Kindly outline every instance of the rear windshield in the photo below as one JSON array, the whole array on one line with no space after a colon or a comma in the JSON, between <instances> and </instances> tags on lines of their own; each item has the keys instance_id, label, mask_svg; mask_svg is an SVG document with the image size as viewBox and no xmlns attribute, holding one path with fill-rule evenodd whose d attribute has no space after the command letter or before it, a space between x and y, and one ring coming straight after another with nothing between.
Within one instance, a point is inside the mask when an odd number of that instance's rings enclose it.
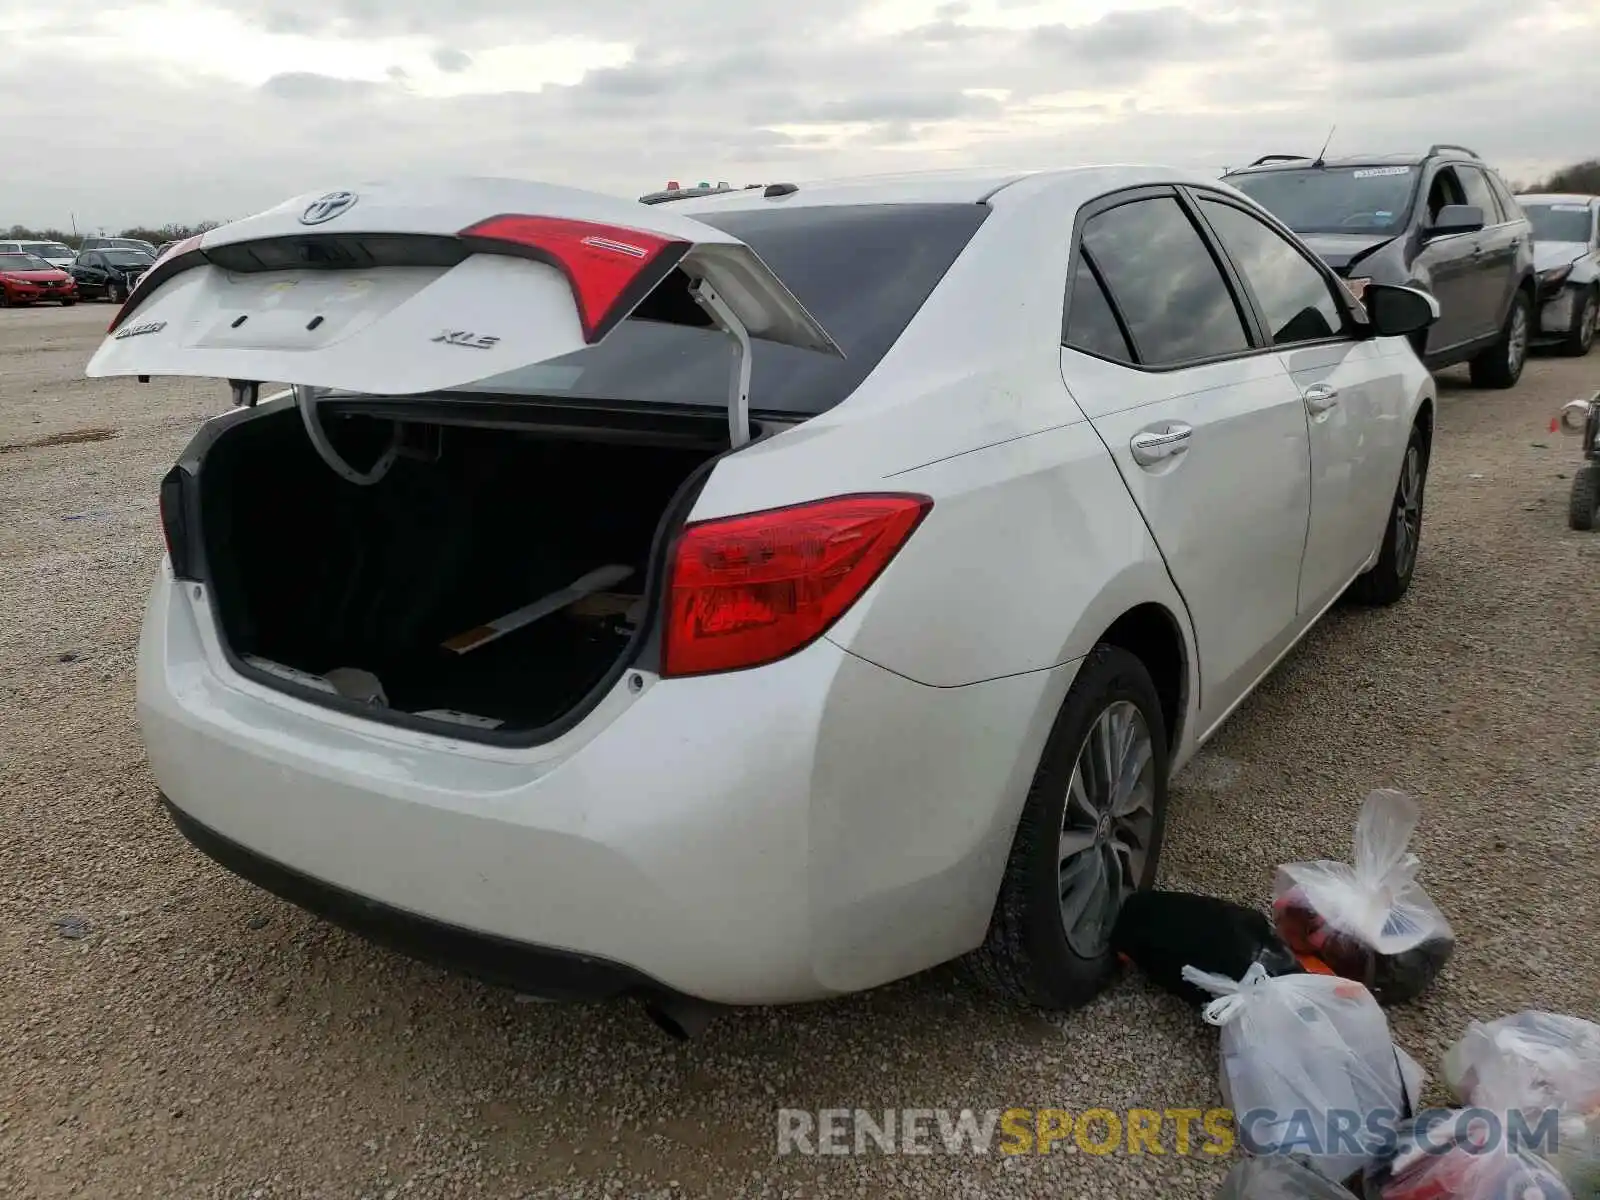
<instances>
[{"instance_id":1,"label":"rear windshield","mask_svg":"<svg viewBox=\"0 0 1600 1200\"><path fill-rule=\"evenodd\" d=\"M817 415L844 400L887 353L990 212L986 205L969 203L797 207L689 214L746 242L833 337L846 358L755 340L752 344L751 410L763 413ZM455 390L461 392L534 395L701 406L726 404L730 367L728 338L716 331L633 319L622 323L600 345Z\"/></svg>"},{"instance_id":2,"label":"rear windshield","mask_svg":"<svg viewBox=\"0 0 1600 1200\"><path fill-rule=\"evenodd\" d=\"M1352 233L1357 234L1396 234L1405 229L1418 173L1413 166L1379 166L1328 168L1302 168L1230 175L1224 180L1255 200L1291 229L1300 234Z\"/></svg>"},{"instance_id":3,"label":"rear windshield","mask_svg":"<svg viewBox=\"0 0 1600 1200\"><path fill-rule=\"evenodd\" d=\"M1536 241L1586 243L1590 240L1591 214L1587 206L1575 204L1532 204L1523 202L1522 207L1528 218Z\"/></svg>"}]
</instances>

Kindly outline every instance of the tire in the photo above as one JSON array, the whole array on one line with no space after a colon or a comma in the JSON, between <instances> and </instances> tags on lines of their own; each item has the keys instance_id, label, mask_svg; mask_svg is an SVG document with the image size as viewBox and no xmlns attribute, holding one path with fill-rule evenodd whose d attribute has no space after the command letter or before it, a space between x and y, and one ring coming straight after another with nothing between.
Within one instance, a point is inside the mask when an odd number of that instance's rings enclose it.
<instances>
[{"instance_id":1,"label":"tire","mask_svg":"<svg viewBox=\"0 0 1600 1200\"><path fill-rule=\"evenodd\" d=\"M1572 357L1584 357L1590 352L1595 338L1597 321L1600 321L1600 286L1591 286L1578 300L1572 326L1560 347L1563 354Z\"/></svg>"},{"instance_id":2,"label":"tire","mask_svg":"<svg viewBox=\"0 0 1600 1200\"><path fill-rule=\"evenodd\" d=\"M1583 465L1575 474L1572 485L1569 506L1569 525L1573 530L1590 531L1600 524L1600 462L1590 462Z\"/></svg>"},{"instance_id":3,"label":"tire","mask_svg":"<svg viewBox=\"0 0 1600 1200\"><path fill-rule=\"evenodd\" d=\"M76 303L75 299L61 300L60 303L61 307L73 307Z\"/></svg>"},{"instance_id":4,"label":"tire","mask_svg":"<svg viewBox=\"0 0 1600 1200\"><path fill-rule=\"evenodd\" d=\"M1531 333L1531 306L1526 292L1519 289L1515 296L1500 335L1493 346L1471 359L1469 366L1471 381L1477 387L1507 389L1514 387L1519 380L1526 362Z\"/></svg>"},{"instance_id":5,"label":"tire","mask_svg":"<svg viewBox=\"0 0 1600 1200\"><path fill-rule=\"evenodd\" d=\"M1422 527L1429 448L1421 429L1413 427L1392 502L1378 559L1374 566L1355 580L1349 591L1349 598L1356 603L1375 606L1389 606L1400 600L1409 589L1418 556Z\"/></svg>"},{"instance_id":6,"label":"tire","mask_svg":"<svg viewBox=\"0 0 1600 1200\"><path fill-rule=\"evenodd\" d=\"M126 299L125 289L118 283L113 282L107 285L106 292L106 299L113 304L121 305Z\"/></svg>"},{"instance_id":7,"label":"tire","mask_svg":"<svg viewBox=\"0 0 1600 1200\"><path fill-rule=\"evenodd\" d=\"M1109 944L1116 909L1129 891L1152 885L1159 861L1166 809L1169 749L1158 696L1147 669L1136 656L1118 647L1099 645L1087 656L1056 718L1028 792L984 944L965 960L969 973L988 988L1013 1000L1056 1011L1073 1009L1093 999L1108 982L1116 961ZM1077 819L1087 811L1068 797L1075 777L1090 784L1084 791L1095 792L1093 773L1078 774L1078 762L1103 719L1119 716L1129 722L1128 728L1146 734L1149 756L1134 793L1148 800L1148 816L1138 814L1144 860L1120 857L1117 841L1131 837L1131 830L1102 816L1096 834ZM1099 929L1069 931L1060 846L1069 818L1087 845L1065 861L1076 867L1096 868L1118 862L1121 877L1114 904L1101 909ZM1090 894L1075 886L1067 895L1080 898Z\"/></svg>"}]
</instances>

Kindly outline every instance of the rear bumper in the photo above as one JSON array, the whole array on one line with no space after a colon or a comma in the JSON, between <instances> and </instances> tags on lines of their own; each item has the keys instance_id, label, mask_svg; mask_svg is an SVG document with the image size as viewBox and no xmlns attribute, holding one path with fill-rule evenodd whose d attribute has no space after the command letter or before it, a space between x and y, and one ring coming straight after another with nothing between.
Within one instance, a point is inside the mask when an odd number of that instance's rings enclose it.
<instances>
[{"instance_id":1,"label":"rear bumper","mask_svg":"<svg viewBox=\"0 0 1600 1200\"><path fill-rule=\"evenodd\" d=\"M1032 766L1077 664L960 688L928 688L858 659L825 639L782 662L754 671L620 687L566 736L539 747L515 751L395 728L318 707L244 679L226 665L202 587L173 584L165 566L152 593L139 652L139 717L153 773L188 834L235 871L335 921L486 979L484 961L514 987L539 995L600 994L659 989L723 1005L814 1000L878 985L958 956L982 941Z\"/></svg>"},{"instance_id":2,"label":"rear bumper","mask_svg":"<svg viewBox=\"0 0 1600 1200\"><path fill-rule=\"evenodd\" d=\"M629 996L648 998L666 993L661 984L625 967L593 957L524 944L435 921L349 892L273 861L225 837L184 813L163 795L163 801L178 830L195 847L224 868L284 900L372 942L449 971L552 1000L595 1000Z\"/></svg>"}]
</instances>

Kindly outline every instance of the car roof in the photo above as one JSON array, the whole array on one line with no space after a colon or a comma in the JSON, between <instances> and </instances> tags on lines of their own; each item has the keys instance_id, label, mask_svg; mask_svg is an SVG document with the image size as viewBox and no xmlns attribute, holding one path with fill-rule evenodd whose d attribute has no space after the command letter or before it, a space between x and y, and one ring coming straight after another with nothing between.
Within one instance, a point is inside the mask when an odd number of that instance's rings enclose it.
<instances>
[{"instance_id":1,"label":"car roof","mask_svg":"<svg viewBox=\"0 0 1600 1200\"><path fill-rule=\"evenodd\" d=\"M765 208L892 204L968 204L1049 190L1082 191L1082 200L1117 188L1159 183L1177 183L1216 188L1218 181L1212 174L1185 168L1126 164L1086 165L1059 168L1002 170L978 168L904 173L829 179L791 184L794 190L775 197L767 195L772 186L676 201L672 207L688 216Z\"/></svg>"},{"instance_id":2,"label":"car roof","mask_svg":"<svg viewBox=\"0 0 1600 1200\"><path fill-rule=\"evenodd\" d=\"M1417 166L1434 159L1472 163L1479 166L1488 167L1486 163L1470 152L1451 148L1437 148L1429 153L1388 153L1358 154L1329 157L1322 160L1321 166L1330 169L1388 166ZM1275 161L1229 169L1227 176L1282 171L1304 170L1315 166L1316 162L1311 156L1283 159L1273 156Z\"/></svg>"},{"instance_id":3,"label":"car roof","mask_svg":"<svg viewBox=\"0 0 1600 1200\"><path fill-rule=\"evenodd\" d=\"M1519 193L1516 198L1521 202L1542 203L1578 204L1593 206L1600 203L1600 196L1571 193Z\"/></svg>"}]
</instances>

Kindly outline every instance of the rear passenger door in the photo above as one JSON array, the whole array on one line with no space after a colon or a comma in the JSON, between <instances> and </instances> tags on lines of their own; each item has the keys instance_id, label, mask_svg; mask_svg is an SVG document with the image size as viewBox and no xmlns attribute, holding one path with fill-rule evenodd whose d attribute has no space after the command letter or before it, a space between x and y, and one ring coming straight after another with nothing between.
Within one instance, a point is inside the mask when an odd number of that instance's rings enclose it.
<instances>
[{"instance_id":1,"label":"rear passenger door","mask_svg":"<svg viewBox=\"0 0 1600 1200\"><path fill-rule=\"evenodd\" d=\"M1408 433L1405 373L1409 351L1396 352L1396 344L1373 338L1357 339L1351 315L1326 267L1259 216L1227 196L1197 191L1199 209L1228 255L1263 326L1305 404L1310 438L1311 510L1300 580L1299 605L1301 617L1313 616L1334 601L1379 547Z\"/></svg>"},{"instance_id":2,"label":"rear passenger door","mask_svg":"<svg viewBox=\"0 0 1600 1200\"><path fill-rule=\"evenodd\" d=\"M1108 447L1186 602L1196 637L1204 730L1219 722L1287 644L1296 632L1300 566L1310 510L1310 473L1307 424L1301 398L1276 354L1264 348L1231 277L1196 224L1191 203L1172 188L1139 189L1100 200L1080 211L1064 329L1063 374L1070 391Z\"/></svg>"},{"instance_id":3,"label":"rear passenger door","mask_svg":"<svg viewBox=\"0 0 1600 1200\"><path fill-rule=\"evenodd\" d=\"M1476 280L1475 301L1479 315L1478 325L1485 334L1499 329L1503 323L1517 284L1516 269L1521 232L1504 210L1483 170L1469 165L1458 165L1456 169L1469 204L1480 206L1485 213L1485 228L1479 236L1474 256Z\"/></svg>"}]
</instances>

